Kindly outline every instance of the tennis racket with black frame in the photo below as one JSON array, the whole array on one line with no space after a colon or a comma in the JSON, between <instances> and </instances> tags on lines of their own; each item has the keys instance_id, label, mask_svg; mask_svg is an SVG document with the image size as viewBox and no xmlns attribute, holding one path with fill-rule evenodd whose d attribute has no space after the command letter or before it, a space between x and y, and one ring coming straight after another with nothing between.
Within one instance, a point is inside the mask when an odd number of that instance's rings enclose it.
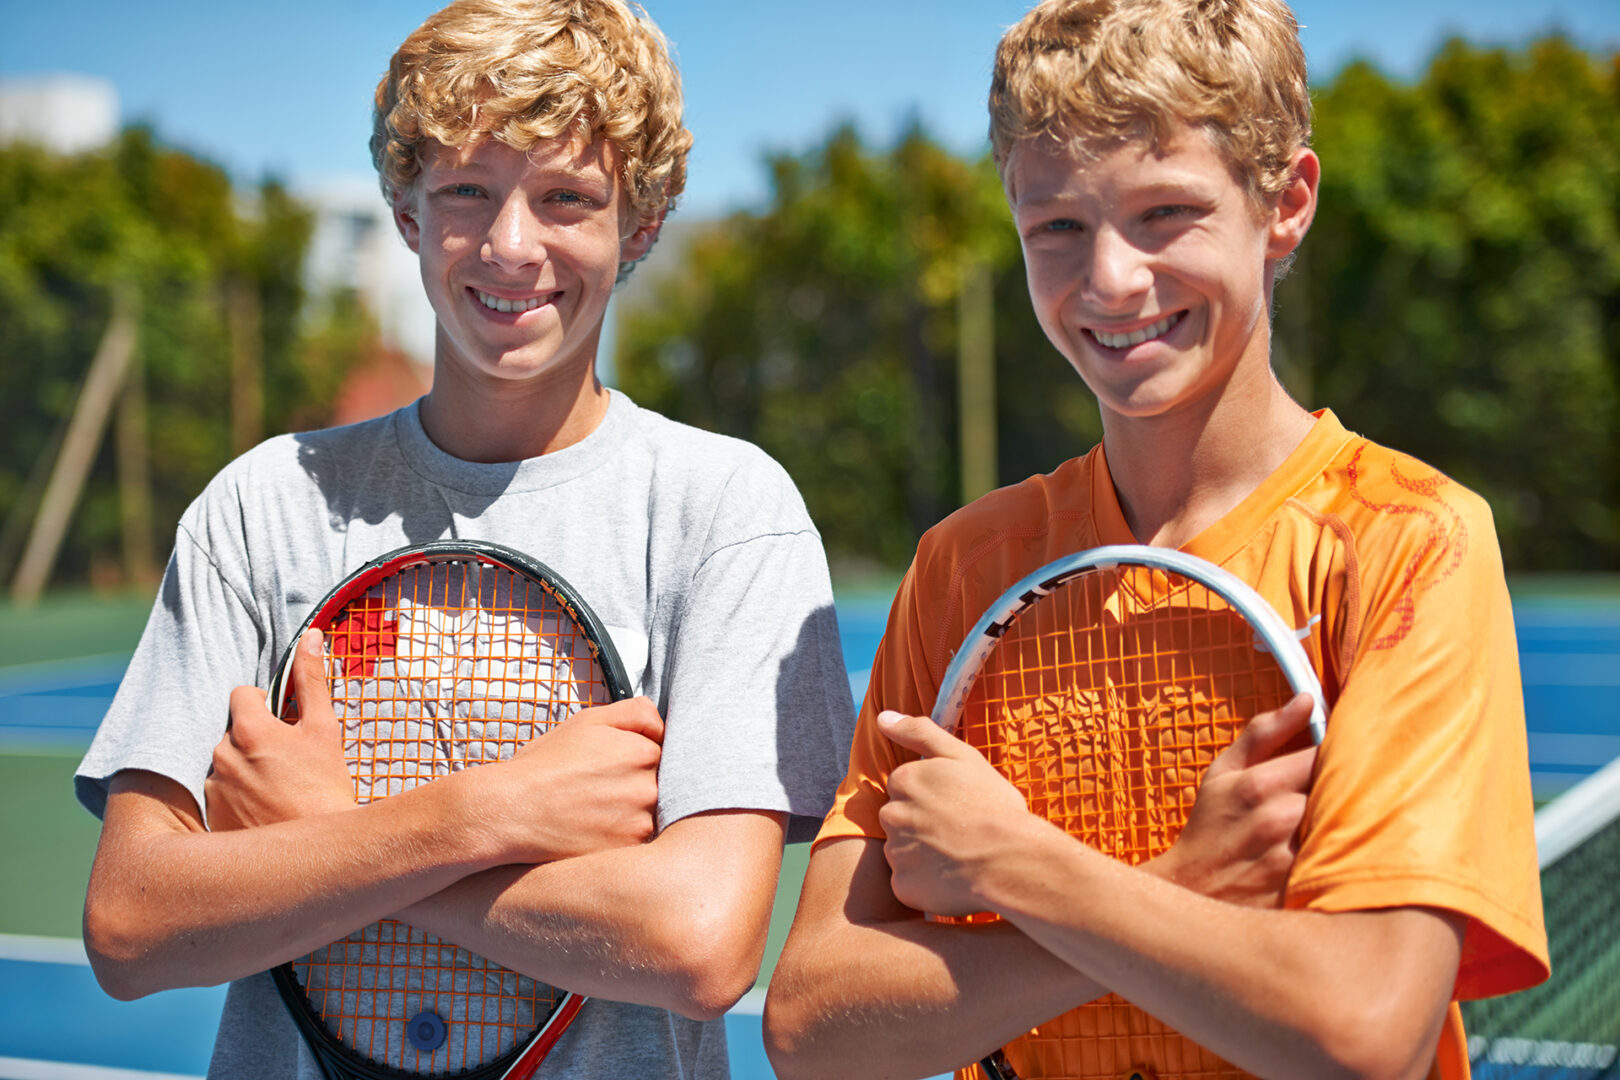
<instances>
[{"instance_id":1,"label":"tennis racket with black frame","mask_svg":"<svg viewBox=\"0 0 1620 1080\"><path fill-rule=\"evenodd\" d=\"M603 625L571 585L543 564L503 546L453 539L399 549L366 564L331 591L296 634L269 695L272 711L286 719L298 715L290 684L296 644L311 627L323 631L332 704L344 729L345 756L360 803L386 797L466 767L509 758L519 747L579 710L629 697L631 686ZM579 1010L584 997L534 980L395 919L384 919L272 971L274 982L328 1080L386 1080L401 1077L455 1077L470 1080L527 1080Z\"/></svg>"},{"instance_id":2,"label":"tennis racket with black frame","mask_svg":"<svg viewBox=\"0 0 1620 1080\"><path fill-rule=\"evenodd\" d=\"M1097 850L1135 866L1166 851L1182 831L1206 769L1253 716L1279 708L1301 691L1312 695L1311 739L1322 742L1327 718L1321 687L1298 636L1258 593L1226 570L1180 551L1136 545L1095 548L1049 563L1010 587L981 617L947 668L932 718L980 751L1024 795L1031 809ZM1249 1076L1116 995L1110 994L1044 1023L980 1062L988 1080L1098 1080L1126 1077L1225 1079Z\"/></svg>"}]
</instances>

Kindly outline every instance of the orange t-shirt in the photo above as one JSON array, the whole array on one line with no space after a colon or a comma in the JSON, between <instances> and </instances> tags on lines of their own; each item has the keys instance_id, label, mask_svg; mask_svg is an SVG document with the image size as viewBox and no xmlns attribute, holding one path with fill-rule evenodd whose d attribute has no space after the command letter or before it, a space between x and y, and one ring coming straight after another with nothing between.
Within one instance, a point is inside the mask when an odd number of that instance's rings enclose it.
<instances>
[{"instance_id":1,"label":"orange t-shirt","mask_svg":"<svg viewBox=\"0 0 1620 1080\"><path fill-rule=\"evenodd\" d=\"M1253 586L1301 635L1327 695L1330 718L1285 899L1288 907L1338 912L1415 905L1447 909L1468 918L1454 1000L1503 994L1541 982L1548 974L1517 652L1510 605L1490 513L1483 500L1422 463L1347 432L1330 412L1323 412L1306 439L1264 483L1182 549L1222 566ZM1011 583L1064 554L1106 544L1135 543L1118 504L1101 445L1049 474L988 494L927 532L895 599L857 726L848 772L818 839L884 836L877 819L890 770L908 758L876 730L875 717L883 708L927 716L952 653L982 613ZM1452 1078L1470 1075L1459 1010L1452 1004L1433 1075Z\"/></svg>"}]
</instances>

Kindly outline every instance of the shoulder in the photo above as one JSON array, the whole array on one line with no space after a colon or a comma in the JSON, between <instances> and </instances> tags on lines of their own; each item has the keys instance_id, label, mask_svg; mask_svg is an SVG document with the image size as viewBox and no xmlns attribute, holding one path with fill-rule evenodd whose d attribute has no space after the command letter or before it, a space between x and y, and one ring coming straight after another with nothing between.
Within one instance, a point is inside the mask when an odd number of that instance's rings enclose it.
<instances>
[{"instance_id":1,"label":"shoulder","mask_svg":"<svg viewBox=\"0 0 1620 1080\"><path fill-rule=\"evenodd\" d=\"M1094 545L1090 493L1096 456L1095 452L1070 460L1056 469L992 491L953 512L923 534L918 546L915 570L920 578L932 579L948 567L972 566L1001 553L1031 570L1067 550Z\"/></svg>"},{"instance_id":2,"label":"shoulder","mask_svg":"<svg viewBox=\"0 0 1620 1080\"><path fill-rule=\"evenodd\" d=\"M1405 566L1414 560L1448 574L1474 555L1483 557L1500 573L1492 512L1484 499L1472 490L1419 459L1357 435L1346 442L1322 476L1323 487L1316 501L1321 509L1337 519L1353 538L1357 556L1366 572Z\"/></svg>"},{"instance_id":3,"label":"shoulder","mask_svg":"<svg viewBox=\"0 0 1620 1080\"><path fill-rule=\"evenodd\" d=\"M988 493L946 517L923 535L901 593L919 633L923 635L923 664L936 675L943 671L945 660L980 614L1008 587L1036 569L1068 553L1098 544L1090 496L1097 456L1095 450L1052 471Z\"/></svg>"},{"instance_id":4,"label":"shoulder","mask_svg":"<svg viewBox=\"0 0 1620 1080\"><path fill-rule=\"evenodd\" d=\"M1331 625L1324 648L1330 670L1324 677L1324 685L1348 676L1365 650L1424 647L1440 640L1476 641L1487 632L1496 636L1509 609L1503 565L1490 507L1480 495L1420 459L1352 434L1338 447L1313 481L1291 499L1282 529L1267 535L1294 554L1288 565L1314 612L1321 612Z\"/></svg>"},{"instance_id":5,"label":"shoulder","mask_svg":"<svg viewBox=\"0 0 1620 1080\"><path fill-rule=\"evenodd\" d=\"M249 450L221 469L181 516L179 533L213 558L269 541L278 547L325 530L335 520L397 443L397 413L342 427L274 436Z\"/></svg>"},{"instance_id":6,"label":"shoulder","mask_svg":"<svg viewBox=\"0 0 1620 1080\"><path fill-rule=\"evenodd\" d=\"M352 480L373 467L379 454L398 448L398 411L370 420L339 427L284 434L267 439L226 465L202 493L205 499L241 502L286 490L287 485L313 484L325 487L345 479Z\"/></svg>"},{"instance_id":7,"label":"shoulder","mask_svg":"<svg viewBox=\"0 0 1620 1080\"><path fill-rule=\"evenodd\" d=\"M672 511L690 528L706 527L717 544L774 532L815 532L799 491L785 469L762 449L747 441L689 426L638 406L633 417L633 452L644 454L651 471L650 499L655 511Z\"/></svg>"},{"instance_id":8,"label":"shoulder","mask_svg":"<svg viewBox=\"0 0 1620 1080\"><path fill-rule=\"evenodd\" d=\"M632 423L636 439L646 451L653 456L661 470L687 474L696 479L706 478L721 482L740 471L773 476L787 482L787 474L764 450L746 440L709 431L673 420L653 411L637 406L633 414Z\"/></svg>"}]
</instances>

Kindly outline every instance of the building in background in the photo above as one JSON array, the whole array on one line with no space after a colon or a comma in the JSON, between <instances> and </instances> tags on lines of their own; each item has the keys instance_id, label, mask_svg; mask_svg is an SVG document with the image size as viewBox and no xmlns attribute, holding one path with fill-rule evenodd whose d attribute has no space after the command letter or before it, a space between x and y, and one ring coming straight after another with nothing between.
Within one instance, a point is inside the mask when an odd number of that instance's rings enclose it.
<instances>
[{"instance_id":1,"label":"building in background","mask_svg":"<svg viewBox=\"0 0 1620 1080\"><path fill-rule=\"evenodd\" d=\"M119 131L120 107L116 89L109 80L71 73L54 73L48 75L0 78L0 144L23 142L39 145L57 154L74 154L96 149L110 142Z\"/></svg>"},{"instance_id":2,"label":"building in background","mask_svg":"<svg viewBox=\"0 0 1620 1080\"><path fill-rule=\"evenodd\" d=\"M305 265L305 284L312 298L343 290L352 291L375 320L384 346L431 370L434 349L435 318L422 290L417 259L400 237L374 177L336 177L296 188L294 195L317 215Z\"/></svg>"}]
</instances>

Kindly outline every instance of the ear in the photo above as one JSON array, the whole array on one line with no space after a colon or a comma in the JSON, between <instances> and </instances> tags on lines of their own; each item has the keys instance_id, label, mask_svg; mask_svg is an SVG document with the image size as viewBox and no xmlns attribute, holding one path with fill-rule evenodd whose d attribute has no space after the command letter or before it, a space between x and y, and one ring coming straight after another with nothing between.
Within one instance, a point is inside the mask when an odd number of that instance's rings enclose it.
<instances>
[{"instance_id":1,"label":"ear","mask_svg":"<svg viewBox=\"0 0 1620 1080\"><path fill-rule=\"evenodd\" d=\"M1319 159L1311 149L1301 147L1293 156L1288 183L1275 199L1269 218L1269 233L1266 257L1271 260L1282 259L1294 252L1303 241L1313 220L1317 202L1321 168Z\"/></svg>"},{"instance_id":2,"label":"ear","mask_svg":"<svg viewBox=\"0 0 1620 1080\"><path fill-rule=\"evenodd\" d=\"M421 230L414 187L406 192L396 192L392 200L392 217L397 229L407 245L413 253L420 254Z\"/></svg>"},{"instance_id":3,"label":"ear","mask_svg":"<svg viewBox=\"0 0 1620 1080\"><path fill-rule=\"evenodd\" d=\"M655 243L659 235L667 213L667 208L658 214L654 220L640 225L621 242L620 263L633 263L644 257Z\"/></svg>"}]
</instances>

